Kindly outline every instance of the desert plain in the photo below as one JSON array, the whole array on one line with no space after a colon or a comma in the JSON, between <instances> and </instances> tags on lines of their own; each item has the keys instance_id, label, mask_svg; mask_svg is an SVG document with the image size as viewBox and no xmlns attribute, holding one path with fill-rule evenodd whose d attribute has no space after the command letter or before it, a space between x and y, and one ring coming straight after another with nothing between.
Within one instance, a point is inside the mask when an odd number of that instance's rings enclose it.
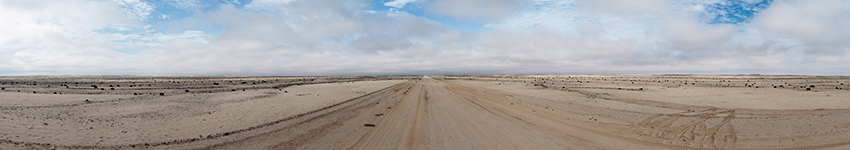
<instances>
[{"instance_id":1,"label":"desert plain","mask_svg":"<svg viewBox=\"0 0 850 150\"><path fill-rule=\"evenodd\" d=\"M836 76L703 75L448 75L444 76L200 76L93 76L71 77L0 77L0 149L850 149L850 77Z\"/></svg>"}]
</instances>

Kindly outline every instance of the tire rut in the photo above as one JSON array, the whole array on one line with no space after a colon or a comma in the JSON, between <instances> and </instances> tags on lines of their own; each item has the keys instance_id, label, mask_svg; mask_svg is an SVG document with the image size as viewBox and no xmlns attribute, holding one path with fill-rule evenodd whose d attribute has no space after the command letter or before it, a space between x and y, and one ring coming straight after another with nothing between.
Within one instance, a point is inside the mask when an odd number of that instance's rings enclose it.
<instances>
[{"instance_id":1,"label":"tire rut","mask_svg":"<svg viewBox=\"0 0 850 150\"><path fill-rule=\"evenodd\" d=\"M354 101L359 100L365 97L374 95L378 93L386 91L389 89L398 87L409 82L405 82L388 87L353 98L321 108L306 112L270 122L268 122L250 127L241 129L224 132L209 134L205 136L197 138L180 139L158 142L150 142L121 145L68 145L34 142L30 142L7 140L0 140L0 144L26 145L36 147L40 147L44 149L51 148L76 149L110 149L133 148L138 148L145 147L149 148L168 145L184 144L206 140L215 139L242 133L274 125L323 111ZM322 115L310 119L305 122L322 117L324 116Z\"/></svg>"}]
</instances>

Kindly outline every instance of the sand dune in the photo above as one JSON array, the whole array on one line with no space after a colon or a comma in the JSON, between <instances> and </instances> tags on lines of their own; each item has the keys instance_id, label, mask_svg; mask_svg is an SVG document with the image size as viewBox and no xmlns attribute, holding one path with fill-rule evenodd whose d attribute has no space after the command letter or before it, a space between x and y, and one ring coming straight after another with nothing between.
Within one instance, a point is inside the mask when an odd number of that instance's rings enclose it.
<instances>
[{"instance_id":1,"label":"sand dune","mask_svg":"<svg viewBox=\"0 0 850 150\"><path fill-rule=\"evenodd\" d=\"M848 149L850 125L850 84L850 77L828 76L720 76L698 75L526 75L520 76L495 75L491 76L349 76L325 77L7 77L0 80L0 149L347 149Z\"/></svg>"}]
</instances>

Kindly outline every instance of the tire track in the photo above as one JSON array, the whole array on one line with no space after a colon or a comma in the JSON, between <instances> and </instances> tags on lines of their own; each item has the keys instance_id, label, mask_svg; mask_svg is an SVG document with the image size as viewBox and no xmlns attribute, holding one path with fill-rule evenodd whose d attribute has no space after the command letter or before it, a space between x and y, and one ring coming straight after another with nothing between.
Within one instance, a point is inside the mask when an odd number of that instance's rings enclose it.
<instances>
[{"instance_id":1,"label":"tire track","mask_svg":"<svg viewBox=\"0 0 850 150\"><path fill-rule=\"evenodd\" d=\"M419 110L422 106L422 99L426 97L425 87L419 83L422 81L417 81L415 84L411 85L403 92L397 91L401 97L393 104L387 108L389 111L385 113L377 124L378 126L373 128L362 137L357 140L349 149L373 149L377 148L392 149L401 149L405 148L409 149L420 146L421 142L416 142L420 133L420 124L425 122L422 121L424 113ZM407 133L405 134L397 134L399 133Z\"/></svg>"},{"instance_id":2,"label":"tire track","mask_svg":"<svg viewBox=\"0 0 850 150\"><path fill-rule=\"evenodd\" d=\"M511 96L500 93L491 93L476 90L473 88L446 82L454 86L452 89L481 99L482 108L491 108L497 110L506 110L500 112L509 112L534 124L545 126L545 120L534 120L523 116L529 114L553 121L559 122L561 127L572 127L601 136L617 140L589 140L593 141L603 141L610 142L605 145L619 145L609 143L615 141L621 141L616 143L633 143L630 149L641 147L636 145L650 146L642 149L740 149L765 150L806 149L824 149L850 145L850 141L842 141L823 144L803 145L804 146L795 145L772 148L736 148L738 142L737 133L731 123L736 117L738 110L728 110L708 109L697 112L692 111L670 114L656 114L633 126L639 126L626 129L633 130L625 133L635 133L634 130L650 132L636 138L630 138L622 134L604 132L602 124L595 124L595 128L582 127L588 121L570 121L551 118L539 113L530 113L520 110L513 110L505 104L508 100L502 98ZM827 112L844 112L840 110L795 110L781 114L795 114L800 111L807 112L803 115L819 114L823 116ZM767 114L767 112L775 112L779 110L768 110L763 112L759 110L746 110L749 119L756 119L760 118L751 115ZM702 142L676 142L682 139L689 139ZM677 121L686 121L684 125L671 125ZM709 125L709 120L719 120L717 124ZM575 134L577 132L560 132L567 135ZM552 131L557 131L558 127L553 125ZM684 118L692 118L689 123ZM593 136L580 136L587 139ZM658 127L662 129L650 130ZM473 100L479 100L476 98L469 98ZM582 107L594 107L586 105ZM650 128L648 130L642 128Z\"/></svg>"},{"instance_id":3,"label":"tire track","mask_svg":"<svg viewBox=\"0 0 850 150\"><path fill-rule=\"evenodd\" d=\"M425 112L426 106L428 99L428 92L424 86L425 85L421 85L418 99L417 99L412 121L411 126L408 132L406 147L408 149L424 149L420 144L424 143L424 139L420 138L423 133L420 123L424 123Z\"/></svg>"},{"instance_id":4,"label":"tire track","mask_svg":"<svg viewBox=\"0 0 850 150\"><path fill-rule=\"evenodd\" d=\"M735 118L735 110L718 111L718 109L708 109L703 111L693 112L685 112L673 114L661 114L647 118L635 126L633 130L640 137L650 141L658 141L663 143L667 143L683 145L689 145L694 147L715 148L734 148L737 138L733 125L731 124L731 120ZM677 126L672 126L673 123L684 118L697 118L685 124ZM722 118L720 124L710 125L706 122L710 119L718 119ZM726 132L721 132L720 129L725 129Z\"/></svg>"},{"instance_id":5,"label":"tire track","mask_svg":"<svg viewBox=\"0 0 850 150\"><path fill-rule=\"evenodd\" d=\"M0 106L0 110L28 109L50 108L61 107L73 107L89 105L107 103L114 103L126 101L141 100L145 100L163 96L149 95L145 95L143 96L137 96L126 98L120 98L108 100L98 101L91 101L72 103L57 104L51 105L27 106ZM334 83L351 82L356 80L344 80L342 81L326 81L320 82L298 83L283 84L271 86L258 86L247 88L220 89L218 90L208 90L189 92L179 92L176 94L173 92L169 92L167 96L174 96L187 94L206 93L213 93L232 92L242 90L265 89L280 89L293 86ZM157 88L158 90L163 88ZM182 90L183 88L179 88Z\"/></svg>"},{"instance_id":6,"label":"tire track","mask_svg":"<svg viewBox=\"0 0 850 150\"><path fill-rule=\"evenodd\" d=\"M26 145L36 147L40 147L44 149L52 148L75 149L115 149L130 148L145 147L149 148L154 147L169 145L185 144L205 140L215 139L242 133L274 125L323 111L354 101L363 99L364 97L373 96L377 93L384 92L390 89L399 87L405 84L409 84L409 80L408 82L398 84L372 92L350 99L324 107L310 111L298 114L281 119L241 129L224 132L209 134L204 137L172 140L159 142L149 142L132 144L122 145L66 145L36 142L31 142L7 140L0 140L0 144ZM305 122L324 116L322 115L309 119Z\"/></svg>"}]
</instances>

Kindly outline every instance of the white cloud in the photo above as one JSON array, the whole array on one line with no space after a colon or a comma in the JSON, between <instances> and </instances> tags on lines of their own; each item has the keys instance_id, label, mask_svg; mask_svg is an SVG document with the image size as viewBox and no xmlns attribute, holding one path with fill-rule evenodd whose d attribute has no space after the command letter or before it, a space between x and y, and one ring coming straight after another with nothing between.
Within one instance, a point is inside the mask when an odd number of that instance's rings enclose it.
<instances>
[{"instance_id":1,"label":"white cloud","mask_svg":"<svg viewBox=\"0 0 850 150\"><path fill-rule=\"evenodd\" d=\"M125 74L140 73L137 69L148 69L139 65L145 58L133 53L139 49L143 50L157 47L159 43L166 42L161 37L171 37L176 35L156 33L148 33L144 31L148 26L143 24L139 19L139 14L132 10L125 9L126 6L140 5L135 2L119 2L99 1L64 0L60 1L4 1L0 2L0 26L0 70L7 70L0 73L10 75L58 75L73 74L77 75L94 74ZM198 32L190 32L170 39L197 39Z\"/></svg>"},{"instance_id":2,"label":"white cloud","mask_svg":"<svg viewBox=\"0 0 850 150\"><path fill-rule=\"evenodd\" d=\"M850 20L846 19L850 16L850 2L841 0L829 1L777 1L769 8L763 11L754 21L757 25L769 31L777 32L805 38L815 38L819 37L832 38L847 35L850 25Z\"/></svg>"},{"instance_id":3,"label":"white cloud","mask_svg":"<svg viewBox=\"0 0 850 150\"><path fill-rule=\"evenodd\" d=\"M842 33L841 27L847 19L840 19L834 15L819 15L830 19L803 22L776 14L774 22L761 24L772 12L766 11L754 18L754 25L746 24L709 24L705 22L705 6L713 5L712 2L666 2L645 7L638 4L595 5L596 1L579 1L575 3L559 1L536 1L536 7L523 9L518 14L496 23L485 25L496 31L511 31L516 33L512 35L500 35L489 42L480 42L480 44L491 43L490 49L523 49L527 51L544 50L560 50L563 54L550 54L546 56L558 56L563 62L580 61L587 57L599 62L573 63L572 68L595 68L591 66L621 67L632 66L620 69L608 69L625 71L678 70L685 72L700 72L714 70L756 70L761 71L786 68L805 70L801 61L811 60L826 63L847 60L847 45L841 45L839 41L820 40L809 43L805 42L823 38L798 38L795 32L810 33L809 30L823 30L832 33ZM519 33L526 33L543 28L557 34L551 35L515 35ZM848 37L835 34L822 34L812 37L831 37L828 39L842 39ZM841 7L848 6L844 4L828 4L821 2L806 5L820 6L829 5ZM810 24L815 26L793 28L794 24ZM502 52L511 56L522 55L516 52ZM846 10L827 7L825 11ZM558 64L558 61L543 61L548 64ZM522 44L525 39L536 42ZM787 13L802 14L808 13L797 11ZM838 57L821 57L816 55L826 55ZM847 66L825 65L839 68ZM569 57L577 55L584 56L579 58ZM546 60L541 54L539 58ZM797 9L808 7L793 7ZM773 29L769 26L779 26ZM796 36L781 36L784 34ZM772 5L769 9L776 9ZM553 39L560 39L549 43Z\"/></svg>"},{"instance_id":4,"label":"white cloud","mask_svg":"<svg viewBox=\"0 0 850 150\"><path fill-rule=\"evenodd\" d=\"M138 0L112 0L116 2L117 2L119 6L120 6L129 12L133 13L137 16L139 20L143 20L147 19L154 10L154 7L146 2L145 2Z\"/></svg>"},{"instance_id":5,"label":"white cloud","mask_svg":"<svg viewBox=\"0 0 850 150\"><path fill-rule=\"evenodd\" d=\"M277 6L288 4L292 2L301 1L299 0L253 0L253 1L245 6L246 8L263 9L277 9Z\"/></svg>"},{"instance_id":6,"label":"white cloud","mask_svg":"<svg viewBox=\"0 0 850 150\"><path fill-rule=\"evenodd\" d=\"M743 0L744 2L751 3L757 3L765 1L766 0Z\"/></svg>"},{"instance_id":7,"label":"white cloud","mask_svg":"<svg viewBox=\"0 0 850 150\"><path fill-rule=\"evenodd\" d=\"M417 0L395 0L388 2L384 3L385 6L388 6L398 8L403 8L404 5L408 3L414 2Z\"/></svg>"},{"instance_id":8,"label":"white cloud","mask_svg":"<svg viewBox=\"0 0 850 150\"><path fill-rule=\"evenodd\" d=\"M239 1L240 0L221 0L222 2L228 4L232 5L241 4Z\"/></svg>"},{"instance_id":9,"label":"white cloud","mask_svg":"<svg viewBox=\"0 0 850 150\"><path fill-rule=\"evenodd\" d=\"M520 2L516 0L433 0L427 7L427 12L439 15L444 15L462 19L480 21L500 20L511 15L515 9L521 7Z\"/></svg>"},{"instance_id":10,"label":"white cloud","mask_svg":"<svg viewBox=\"0 0 850 150\"><path fill-rule=\"evenodd\" d=\"M844 61L850 61L850 42L850 35L850 16L850 2L846 1L834 0L832 1L826 0L824 1L775 1L773 5L762 12L753 19L755 26L764 31L769 35L781 38L786 38L801 41L800 47L804 47L806 52L804 54L809 55L812 61L817 61L827 63L834 63Z\"/></svg>"},{"instance_id":11,"label":"white cloud","mask_svg":"<svg viewBox=\"0 0 850 150\"><path fill-rule=\"evenodd\" d=\"M678 18L676 19L669 19L661 24L659 28L663 30L662 34L670 44L670 48L674 50L685 51L695 51L714 50L722 46L732 38L739 30L733 25L710 25L698 22L693 19L684 19Z\"/></svg>"},{"instance_id":12,"label":"white cloud","mask_svg":"<svg viewBox=\"0 0 850 150\"><path fill-rule=\"evenodd\" d=\"M637 1L633 0L578 0L576 4L587 6L591 10L605 12L615 13L623 15L632 14L660 14L668 11L672 3L668 0L641 0Z\"/></svg>"},{"instance_id":13,"label":"white cloud","mask_svg":"<svg viewBox=\"0 0 850 150\"><path fill-rule=\"evenodd\" d=\"M123 74L156 75L226 74L243 75L427 74L442 73L738 73L823 74L838 73L847 74L847 70L850 50L850 27L848 1L778 1L754 17L751 23L723 24L709 24L706 20L717 10L708 10L716 1L603 1L611 5L603 5L598 1L560 1L540 0L529 2L500 0L496 1L471 0L467 1L434 0L421 2L427 13L487 23L480 32L459 31L436 21L397 9L374 11L370 6L385 4L380 2L369 5L361 3L367 1L303 0L272 1L257 0L242 7L227 3L210 10L192 10L194 16L171 19L155 24L146 24L147 17L170 18L163 13L154 11L153 5L138 0L102 1L66 0L62 1L0 1L0 75Z\"/></svg>"},{"instance_id":14,"label":"white cloud","mask_svg":"<svg viewBox=\"0 0 850 150\"><path fill-rule=\"evenodd\" d=\"M200 5L198 0L167 0L166 3L180 9L194 9L200 6Z\"/></svg>"},{"instance_id":15,"label":"white cloud","mask_svg":"<svg viewBox=\"0 0 850 150\"><path fill-rule=\"evenodd\" d=\"M375 74L408 72L411 64L421 68L438 69L425 66L429 60L437 57L419 55L418 53L429 52L439 55L439 48L448 48L465 47L454 43L469 38L460 33L450 31L438 23L403 12L391 16L385 12L367 13L357 4L340 3L335 1L312 1L309 3L295 2L269 7L262 7L263 12L244 10L229 6L224 6L219 10L204 13L191 20L202 21L197 24L218 24L227 30L215 36L195 36L198 40L188 37L176 37L164 40L163 45L156 49L137 56L151 61L151 66L160 66L152 73L208 73L237 74L243 72L258 74L278 74L359 73ZM376 67L396 68L398 71ZM219 68L214 70L192 68ZM351 12L364 12L361 14L351 14ZM314 9L318 7L335 9ZM354 8L354 10L342 9L338 8Z\"/></svg>"},{"instance_id":16,"label":"white cloud","mask_svg":"<svg viewBox=\"0 0 850 150\"><path fill-rule=\"evenodd\" d=\"M170 17L166 16L168 15L162 14L160 15L160 19L167 19Z\"/></svg>"}]
</instances>

